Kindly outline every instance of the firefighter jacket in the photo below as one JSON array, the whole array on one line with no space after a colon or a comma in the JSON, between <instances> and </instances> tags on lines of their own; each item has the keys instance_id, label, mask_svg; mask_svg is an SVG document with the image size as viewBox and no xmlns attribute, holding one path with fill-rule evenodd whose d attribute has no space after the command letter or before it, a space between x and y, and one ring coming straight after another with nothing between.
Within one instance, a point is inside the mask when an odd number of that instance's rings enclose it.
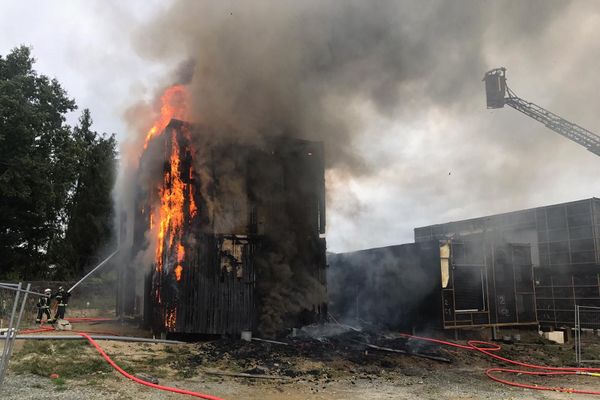
<instances>
[{"instance_id":1,"label":"firefighter jacket","mask_svg":"<svg viewBox=\"0 0 600 400\"><path fill-rule=\"evenodd\" d=\"M49 309L50 307L50 298L45 296L43 296L38 299L37 308Z\"/></svg>"},{"instance_id":2,"label":"firefighter jacket","mask_svg":"<svg viewBox=\"0 0 600 400\"><path fill-rule=\"evenodd\" d=\"M64 291L59 291L55 294L52 297L56 299L58 306L67 306L68 300L71 294L63 290Z\"/></svg>"}]
</instances>

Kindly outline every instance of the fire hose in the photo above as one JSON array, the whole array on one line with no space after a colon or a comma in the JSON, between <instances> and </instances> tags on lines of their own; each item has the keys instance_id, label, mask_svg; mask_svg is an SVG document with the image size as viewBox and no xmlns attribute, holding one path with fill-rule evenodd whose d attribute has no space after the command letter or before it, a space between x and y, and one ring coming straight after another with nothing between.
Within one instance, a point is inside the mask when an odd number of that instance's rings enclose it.
<instances>
[{"instance_id":1,"label":"fire hose","mask_svg":"<svg viewBox=\"0 0 600 400\"><path fill-rule=\"evenodd\" d=\"M208 400L222 400L224 399L212 395L161 385L145 381L128 373L120 367L113 361L93 338L88 335L88 333L80 331L73 331L76 333L85 338L115 370L125 377L135 382L156 389L181 394L187 395ZM42 332L53 331L55 328L45 327L37 329L24 330L19 333L23 334L29 334ZM110 318L74 318L70 321L80 321L93 322L110 320Z\"/></svg>"},{"instance_id":2,"label":"fire hose","mask_svg":"<svg viewBox=\"0 0 600 400\"><path fill-rule=\"evenodd\" d=\"M167 386L160 385L145 381L134 376L126 372L113 361L96 342L96 341L87 334L79 331L78 334L86 338L110 365L121 374L127 378L143 385L151 387L160 390L176 393L188 395L209 400L223 400L223 399L210 395L176 388Z\"/></svg>"},{"instance_id":3,"label":"fire hose","mask_svg":"<svg viewBox=\"0 0 600 400\"><path fill-rule=\"evenodd\" d=\"M496 360L527 369L514 369L502 367L488 368L485 372L486 376L496 382L510 386L528 389L546 391L553 391L576 394L600 395L600 391L583 390L572 388L545 386L521 383L500 378L493 374L500 373L515 374L533 376L555 376L582 375L600 377L600 368L564 367L556 367L533 364L513 360L493 353L502 350L500 345L483 341L469 340L466 345L442 340L406 334L400 335L410 339L429 342L469 351L476 351ZM89 341L106 361L116 370L125 377L136 382L159 390L188 395L209 400L223 400L223 399L210 395L151 383L138 378L126 372L114 362L88 333L80 331L73 331ZM49 327L36 329L21 331L22 334L29 334L54 330ZM106 318L81 318L80 321L93 322L111 320Z\"/></svg>"},{"instance_id":4,"label":"fire hose","mask_svg":"<svg viewBox=\"0 0 600 400\"><path fill-rule=\"evenodd\" d=\"M528 369L515 369L500 367L488 368L485 372L486 376L495 381L506 385L529 389L547 391L553 391L577 394L600 395L600 391L580 390L580 389L557 387L534 385L516 382L500 378L493 374L497 373L518 374L533 376L552 376L583 375L600 377L600 368L562 367L556 367L532 364L512 360L493 353L502 350L500 345L483 341L473 340L467 341L467 345L441 340L406 334L402 334L403 337L416 340L430 342L443 345L470 351L476 351L494 359L500 361Z\"/></svg>"}]
</instances>

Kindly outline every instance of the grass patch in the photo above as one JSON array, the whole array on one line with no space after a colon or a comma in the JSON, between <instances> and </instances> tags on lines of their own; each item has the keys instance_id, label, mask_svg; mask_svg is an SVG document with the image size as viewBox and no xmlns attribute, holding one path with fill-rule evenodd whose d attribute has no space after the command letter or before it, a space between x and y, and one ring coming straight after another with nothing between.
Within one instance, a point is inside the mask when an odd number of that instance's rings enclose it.
<instances>
[{"instance_id":1,"label":"grass patch","mask_svg":"<svg viewBox=\"0 0 600 400\"><path fill-rule=\"evenodd\" d=\"M130 360L121 362L117 362L119 366L132 375L139 373L143 373L161 378L164 378L168 376L169 370L168 366L170 363L169 358L147 357L147 358L136 360Z\"/></svg>"},{"instance_id":2,"label":"grass patch","mask_svg":"<svg viewBox=\"0 0 600 400\"><path fill-rule=\"evenodd\" d=\"M52 379L52 382L57 386L64 386L66 383L65 379L60 377L58 378Z\"/></svg>"},{"instance_id":3,"label":"grass patch","mask_svg":"<svg viewBox=\"0 0 600 400\"><path fill-rule=\"evenodd\" d=\"M87 379L86 384L89 386L100 386L100 382L97 378Z\"/></svg>"},{"instance_id":4,"label":"grass patch","mask_svg":"<svg viewBox=\"0 0 600 400\"><path fill-rule=\"evenodd\" d=\"M177 345L166 345L164 348L164 352L166 353L173 354L182 355L189 354L189 351L186 350Z\"/></svg>"},{"instance_id":5,"label":"grass patch","mask_svg":"<svg viewBox=\"0 0 600 400\"><path fill-rule=\"evenodd\" d=\"M29 373L40 376L48 377L53 373L58 374L60 378L74 378L96 374L99 372L108 372L113 369L96 353L86 341L50 341L52 340L36 341L26 341L22 350L16 353L11 364L11 370L18 374Z\"/></svg>"},{"instance_id":6,"label":"grass patch","mask_svg":"<svg viewBox=\"0 0 600 400\"><path fill-rule=\"evenodd\" d=\"M123 369L132 374L143 373L160 378L165 378L171 375L176 375L185 378L189 378L197 375L197 370L196 366L191 365L189 361L189 352L182 349L172 349L166 350L170 347L166 347L161 355L150 355L139 359L117 362Z\"/></svg>"},{"instance_id":7,"label":"grass patch","mask_svg":"<svg viewBox=\"0 0 600 400\"><path fill-rule=\"evenodd\" d=\"M105 361L87 341L43 340L38 341L30 340L25 342L22 349L14 355L11 364L11 371L18 374L31 374L48 377L55 372L62 379L84 378L90 385L98 385L100 380L108 376L114 369ZM197 375L198 365L190 361L191 355L189 349L175 346L168 346L163 349L144 355L138 354L138 358L128 357L115 357L114 361L122 368L131 374L144 373L161 378L165 378L174 375L184 378L189 378ZM140 346L144 353L150 350L145 346ZM55 382L56 388L63 385Z\"/></svg>"}]
</instances>

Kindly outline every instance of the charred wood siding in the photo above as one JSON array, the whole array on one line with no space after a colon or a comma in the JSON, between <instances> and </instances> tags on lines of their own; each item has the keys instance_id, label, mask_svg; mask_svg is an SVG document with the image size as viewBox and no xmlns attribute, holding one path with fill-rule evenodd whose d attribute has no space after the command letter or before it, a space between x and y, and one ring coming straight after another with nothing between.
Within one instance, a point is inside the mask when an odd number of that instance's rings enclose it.
<instances>
[{"instance_id":1,"label":"charred wood siding","mask_svg":"<svg viewBox=\"0 0 600 400\"><path fill-rule=\"evenodd\" d=\"M283 302L300 303L302 310L298 312L285 312L282 316L285 326L292 327L319 321L327 316L326 281L326 262L325 227L325 204L324 159L322 144L298 139L273 138L259 151L254 153L250 161L248 184L251 199L256 208L255 214L256 222L255 231L262 239L256 253L257 267L257 310L260 322L266 320L260 317L273 313L273 305L265 300L280 296Z\"/></svg>"},{"instance_id":2,"label":"charred wood siding","mask_svg":"<svg viewBox=\"0 0 600 400\"><path fill-rule=\"evenodd\" d=\"M123 273L120 290L120 315L142 314L145 322L157 333L188 334L236 334L243 330L259 330L263 322L262 313L267 310L266 298L278 287L283 299L287 294L295 308L283 315L282 325L270 329L281 330L318 320L327 316L326 295L325 215L324 157L322 143L289 138L269 139L259 146L208 142L208 147L203 149L203 175L192 169L192 156L184 151L189 147L182 129L202 129L174 119L167 127L159 149L154 149L154 154L170 154L170 146L179 145L181 156L181 180L192 188L185 196L192 196L199 212L193 219L189 214L191 199L185 198L186 219L184 240L186 249L181 279L177 280L168 265L161 271L141 256L149 248L148 235L153 205L156 201L155 185L143 185L138 193L132 254L133 260ZM280 266L290 268L292 272L284 283L271 272ZM156 181L157 171L142 170L140 174ZM313 281L324 290L314 290ZM166 161L164 173L170 165ZM177 140L173 144L173 131Z\"/></svg>"},{"instance_id":3,"label":"charred wood siding","mask_svg":"<svg viewBox=\"0 0 600 400\"><path fill-rule=\"evenodd\" d=\"M179 288L176 292L176 325L167 331L181 333L222 334L227 333L231 334L254 329L254 288L255 272L252 264L253 244L246 242L241 244L243 248L242 263L237 270L227 270L221 267L221 246L224 238L211 235L206 235L198 238L200 244L188 260L188 272L183 274L182 281L178 282ZM155 303L152 306L156 313L153 322L154 330L158 332L163 331L166 318L166 309Z\"/></svg>"}]
</instances>

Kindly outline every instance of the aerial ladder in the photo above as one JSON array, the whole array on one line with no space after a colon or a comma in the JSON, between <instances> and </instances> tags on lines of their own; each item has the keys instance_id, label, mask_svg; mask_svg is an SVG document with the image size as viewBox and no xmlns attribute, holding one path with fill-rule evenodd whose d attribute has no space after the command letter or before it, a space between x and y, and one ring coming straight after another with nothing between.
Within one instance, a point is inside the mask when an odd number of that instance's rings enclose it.
<instances>
[{"instance_id":1,"label":"aerial ladder","mask_svg":"<svg viewBox=\"0 0 600 400\"><path fill-rule=\"evenodd\" d=\"M553 113L533 103L527 101L519 97L507 86L506 79L506 68L503 67L490 70L485 74L484 79L486 92L487 108L492 109L502 108L507 105L536 120L543 124L550 129L586 148L589 151L600 156L600 136L578 125L568 121Z\"/></svg>"}]
</instances>

